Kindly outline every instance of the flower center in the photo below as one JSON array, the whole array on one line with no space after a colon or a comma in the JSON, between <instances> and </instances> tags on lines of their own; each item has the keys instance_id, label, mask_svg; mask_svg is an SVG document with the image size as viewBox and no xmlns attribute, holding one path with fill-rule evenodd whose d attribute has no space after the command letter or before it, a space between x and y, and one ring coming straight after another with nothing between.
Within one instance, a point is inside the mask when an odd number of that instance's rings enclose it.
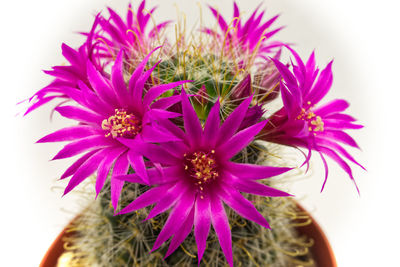
<instances>
[{"instance_id":1,"label":"flower center","mask_svg":"<svg viewBox=\"0 0 400 267\"><path fill-rule=\"evenodd\" d=\"M133 138L141 131L142 127L141 123L142 123L140 118L131 113L127 113L126 109L115 109L115 114L111 116L107 119L103 120L102 125L102 129L108 131L105 135L107 137L111 136L114 138L120 137L129 138Z\"/></svg>"},{"instance_id":2,"label":"flower center","mask_svg":"<svg viewBox=\"0 0 400 267\"><path fill-rule=\"evenodd\" d=\"M200 191L200 192L204 190L204 186L213 181L219 176L218 172L218 168L215 157L215 151L211 149L211 152L206 153L202 151L195 152L189 155L185 154L184 157L184 166L185 170L190 177L192 177L194 182Z\"/></svg>"},{"instance_id":3,"label":"flower center","mask_svg":"<svg viewBox=\"0 0 400 267\"><path fill-rule=\"evenodd\" d=\"M324 130L324 122L323 122L321 117L316 115L316 114L309 109L307 110L303 108L302 108L301 112L298 116L297 119L300 120L304 120L308 122L308 130L314 134L315 136L317 133L318 132L323 132Z\"/></svg>"}]
</instances>

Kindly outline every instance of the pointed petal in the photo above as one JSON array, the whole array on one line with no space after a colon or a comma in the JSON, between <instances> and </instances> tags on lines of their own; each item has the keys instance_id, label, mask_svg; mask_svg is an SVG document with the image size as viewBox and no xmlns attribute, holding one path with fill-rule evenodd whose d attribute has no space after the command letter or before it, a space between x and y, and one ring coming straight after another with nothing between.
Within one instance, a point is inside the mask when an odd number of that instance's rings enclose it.
<instances>
[{"instance_id":1,"label":"pointed petal","mask_svg":"<svg viewBox=\"0 0 400 267\"><path fill-rule=\"evenodd\" d=\"M301 109L302 104L302 100L299 94L293 94L292 92L296 91L297 92L299 90L295 89L291 91L285 84L283 84L281 80L280 84L281 94L283 103L286 110L287 110L288 116L291 120L294 120L298 115Z\"/></svg>"},{"instance_id":2,"label":"pointed petal","mask_svg":"<svg viewBox=\"0 0 400 267\"><path fill-rule=\"evenodd\" d=\"M347 114L338 113L334 113L334 114L325 115L324 117L325 119L340 120L349 122L353 122L357 120L351 116Z\"/></svg>"},{"instance_id":3,"label":"pointed petal","mask_svg":"<svg viewBox=\"0 0 400 267\"><path fill-rule=\"evenodd\" d=\"M333 113L341 112L345 110L349 107L349 103L346 101L342 99L336 99L332 101L331 101L328 103L315 110L315 114L316 114L322 117L322 118Z\"/></svg>"},{"instance_id":4,"label":"pointed petal","mask_svg":"<svg viewBox=\"0 0 400 267\"><path fill-rule=\"evenodd\" d=\"M266 219L261 215L250 201L245 198L235 189L225 184L221 185L221 189L218 193L219 195L225 203L240 215L245 218L254 222L264 227L269 229L270 227Z\"/></svg>"},{"instance_id":5,"label":"pointed petal","mask_svg":"<svg viewBox=\"0 0 400 267\"><path fill-rule=\"evenodd\" d=\"M123 75L123 50L120 50L120 51L112 68L112 74L111 72L112 82L113 86L118 100L121 105L121 107L127 108L128 106L129 95L128 91Z\"/></svg>"},{"instance_id":6,"label":"pointed petal","mask_svg":"<svg viewBox=\"0 0 400 267\"><path fill-rule=\"evenodd\" d=\"M148 184L153 185L161 185L169 183L175 182L181 178L184 174L182 172L182 168L179 166L174 166L172 167L167 167L159 169L160 168L150 168L146 170L149 180ZM116 178L127 182L135 183L138 183L143 182L141 178L136 174L129 174L127 175L121 175Z\"/></svg>"},{"instance_id":7,"label":"pointed petal","mask_svg":"<svg viewBox=\"0 0 400 267\"><path fill-rule=\"evenodd\" d=\"M111 179L111 199L112 205L114 208L114 210L117 210L118 203L120 196L124 183L124 181L116 179L115 177L121 175L126 174L128 170L129 166L129 163L127 157L127 153L124 153L116 160L113 169L113 171Z\"/></svg>"},{"instance_id":8,"label":"pointed petal","mask_svg":"<svg viewBox=\"0 0 400 267\"><path fill-rule=\"evenodd\" d=\"M163 186L154 187L142 194L138 197L131 203L120 211L118 215L129 213L143 208L153 204L160 200L160 199L163 195L163 193L172 185L161 185Z\"/></svg>"},{"instance_id":9,"label":"pointed petal","mask_svg":"<svg viewBox=\"0 0 400 267\"><path fill-rule=\"evenodd\" d=\"M56 108L55 107L55 111L59 112L61 116L71 119L81 121L81 122L94 123L100 125L101 123L104 119L103 117L97 114L82 108L77 107L73 106L61 106Z\"/></svg>"},{"instance_id":10,"label":"pointed petal","mask_svg":"<svg viewBox=\"0 0 400 267\"><path fill-rule=\"evenodd\" d=\"M144 182L149 183L149 179L146 170L145 163L143 159L143 156L134 152L132 150L128 152L128 158L131 165L139 176Z\"/></svg>"},{"instance_id":11,"label":"pointed petal","mask_svg":"<svg viewBox=\"0 0 400 267\"><path fill-rule=\"evenodd\" d=\"M194 230L195 240L197 245L198 255L198 263L199 265L203 256L207 243L207 239L210 229L211 224L210 203L210 199L207 197L202 199L199 197L197 197L195 205L194 224L195 229Z\"/></svg>"},{"instance_id":12,"label":"pointed petal","mask_svg":"<svg viewBox=\"0 0 400 267\"><path fill-rule=\"evenodd\" d=\"M111 143L104 136L100 135L94 135L96 136L92 136L75 141L68 144L61 150L57 153L57 154L53 159L53 160L66 158L74 156L86 151L106 147L111 145Z\"/></svg>"},{"instance_id":13,"label":"pointed petal","mask_svg":"<svg viewBox=\"0 0 400 267\"><path fill-rule=\"evenodd\" d=\"M332 140L333 141L338 141L353 147L358 148L360 148L359 147L355 140L348 134L342 131L330 130L326 130L323 132L323 136Z\"/></svg>"},{"instance_id":14,"label":"pointed petal","mask_svg":"<svg viewBox=\"0 0 400 267\"><path fill-rule=\"evenodd\" d=\"M62 43L62 54L71 64L72 65L79 66L81 63L79 59L79 53L75 50L69 46L64 43Z\"/></svg>"},{"instance_id":15,"label":"pointed petal","mask_svg":"<svg viewBox=\"0 0 400 267\"><path fill-rule=\"evenodd\" d=\"M333 61L331 61L327 66L320 74L316 83L311 91L307 97L310 102L314 104L317 104L329 91L331 87L333 80L332 70L331 69Z\"/></svg>"},{"instance_id":16,"label":"pointed petal","mask_svg":"<svg viewBox=\"0 0 400 267\"><path fill-rule=\"evenodd\" d=\"M134 147L136 151L144 156L150 160L150 161L167 165L176 165L180 163L181 161L173 155L171 154L160 146L152 144L147 143L145 144L141 144Z\"/></svg>"},{"instance_id":17,"label":"pointed petal","mask_svg":"<svg viewBox=\"0 0 400 267\"><path fill-rule=\"evenodd\" d=\"M218 145L222 143L222 142L230 139L238 129L244 118L249 105L252 99L252 96L251 96L247 98L229 115L221 126L219 133L217 144Z\"/></svg>"},{"instance_id":18,"label":"pointed petal","mask_svg":"<svg viewBox=\"0 0 400 267\"><path fill-rule=\"evenodd\" d=\"M231 233L228 219L225 210L221 201L219 198L212 198L210 205L211 209L210 213L212 214L211 218L212 224L215 230L217 236L219 240L220 245L228 263L230 267L233 267L233 263L232 242Z\"/></svg>"},{"instance_id":19,"label":"pointed petal","mask_svg":"<svg viewBox=\"0 0 400 267\"><path fill-rule=\"evenodd\" d=\"M180 201L181 201L181 197L183 193L185 193L188 188L187 183L183 182L178 182L166 192L165 191L162 197L155 206L150 212L146 219L147 220L148 220L164 212L169 209L176 203Z\"/></svg>"},{"instance_id":20,"label":"pointed petal","mask_svg":"<svg viewBox=\"0 0 400 267\"><path fill-rule=\"evenodd\" d=\"M179 81L171 83L158 85L158 86L153 87L150 89L149 90L144 97L143 101L143 105L146 106L150 106L151 103L158 97L165 92L176 87L181 85L185 83L191 82L193 81L185 80L183 81Z\"/></svg>"},{"instance_id":21,"label":"pointed petal","mask_svg":"<svg viewBox=\"0 0 400 267\"><path fill-rule=\"evenodd\" d=\"M99 150L83 163L75 173L69 182L64 192L64 195L68 193L78 185L85 179L95 172L96 169L98 168L99 162L104 156L107 152L106 150Z\"/></svg>"},{"instance_id":22,"label":"pointed petal","mask_svg":"<svg viewBox=\"0 0 400 267\"><path fill-rule=\"evenodd\" d=\"M115 109L106 102L105 102L97 96L93 91L94 90L89 88L86 84L80 81L78 81L78 86L80 90L73 90L76 92L72 93L77 96L71 96L71 89L67 94L72 97L70 98L76 99L80 96L82 96L82 100L75 100L81 105L106 118L108 118L109 115L114 113Z\"/></svg>"},{"instance_id":23,"label":"pointed petal","mask_svg":"<svg viewBox=\"0 0 400 267\"><path fill-rule=\"evenodd\" d=\"M330 130L334 130L353 129L360 129L364 127L363 125L355 124L344 121L338 120L333 120L325 119L323 120L324 124L324 129Z\"/></svg>"},{"instance_id":24,"label":"pointed petal","mask_svg":"<svg viewBox=\"0 0 400 267\"><path fill-rule=\"evenodd\" d=\"M193 208L195 198L193 192L186 192L182 197L181 201L177 203L177 204L171 212L163 228L159 234L156 240L152 249L152 252L157 249L169 238L180 229L183 223L187 218Z\"/></svg>"},{"instance_id":25,"label":"pointed petal","mask_svg":"<svg viewBox=\"0 0 400 267\"><path fill-rule=\"evenodd\" d=\"M327 181L329 171L328 170L328 165L326 160L322 152L319 152L320 156L324 166L325 171L325 175L322 187L321 186L321 191L320 191L321 193L324 189L325 185Z\"/></svg>"},{"instance_id":26,"label":"pointed petal","mask_svg":"<svg viewBox=\"0 0 400 267\"><path fill-rule=\"evenodd\" d=\"M346 158L363 169L366 170L363 166L354 159L344 148L335 142L329 140L323 139L316 139L317 144L331 149L338 152Z\"/></svg>"},{"instance_id":27,"label":"pointed petal","mask_svg":"<svg viewBox=\"0 0 400 267\"><path fill-rule=\"evenodd\" d=\"M177 103L182 100L180 95L175 95L177 96L173 96L161 98L154 102L151 106L152 109L160 109L164 110Z\"/></svg>"},{"instance_id":28,"label":"pointed petal","mask_svg":"<svg viewBox=\"0 0 400 267\"><path fill-rule=\"evenodd\" d=\"M245 129L239 132L226 142L220 146L219 145L217 153L221 155L224 159L230 159L247 146L255 137L261 130L261 129L265 127L265 126L267 122L266 120Z\"/></svg>"},{"instance_id":29,"label":"pointed petal","mask_svg":"<svg viewBox=\"0 0 400 267\"><path fill-rule=\"evenodd\" d=\"M170 243L170 245L164 258L165 258L172 254L186 238L192 230L194 217L194 210L193 207L190 213L181 227L179 231L176 232L172 239Z\"/></svg>"},{"instance_id":30,"label":"pointed petal","mask_svg":"<svg viewBox=\"0 0 400 267\"><path fill-rule=\"evenodd\" d=\"M268 178L279 175L288 171L293 168L279 167L266 166L251 164L228 162L225 167L228 172L232 174L240 179L247 179L256 180Z\"/></svg>"},{"instance_id":31,"label":"pointed petal","mask_svg":"<svg viewBox=\"0 0 400 267\"><path fill-rule=\"evenodd\" d=\"M232 178L228 180L231 185L235 188L241 192L257 195L268 197L285 197L292 196L292 195L285 192L265 185L252 180L242 179L235 177L230 177Z\"/></svg>"},{"instance_id":32,"label":"pointed petal","mask_svg":"<svg viewBox=\"0 0 400 267\"><path fill-rule=\"evenodd\" d=\"M64 128L48 135L44 137L37 141L37 143L54 142L58 142L69 141L82 138L87 137L94 134L94 135L98 135L99 134L99 130L94 128L90 126L80 125L81 126L76 126Z\"/></svg>"},{"instance_id":33,"label":"pointed petal","mask_svg":"<svg viewBox=\"0 0 400 267\"><path fill-rule=\"evenodd\" d=\"M182 114L165 110L159 109L153 109L155 108L151 109L147 112L146 111L146 115L154 120L158 120L174 118L181 116Z\"/></svg>"},{"instance_id":34,"label":"pointed petal","mask_svg":"<svg viewBox=\"0 0 400 267\"><path fill-rule=\"evenodd\" d=\"M214 106L212 107L204 127L203 143L208 142L206 143L210 145L210 147L214 147L216 142L216 140L215 136L218 136L219 132L220 122L220 118L219 114L220 110L220 103L218 99L214 104Z\"/></svg>"},{"instance_id":35,"label":"pointed petal","mask_svg":"<svg viewBox=\"0 0 400 267\"><path fill-rule=\"evenodd\" d=\"M174 135L165 130L161 129L163 128L152 126L154 127L148 126L146 126L142 128L141 136L144 142L154 143L171 142L176 141L180 141L180 139Z\"/></svg>"},{"instance_id":36,"label":"pointed petal","mask_svg":"<svg viewBox=\"0 0 400 267\"><path fill-rule=\"evenodd\" d=\"M183 117L186 134L188 136L191 143L193 145L200 142L202 137L202 132L203 132L201 124L198 117L189 100L184 89L183 88L181 93L182 99L182 103Z\"/></svg>"},{"instance_id":37,"label":"pointed petal","mask_svg":"<svg viewBox=\"0 0 400 267\"><path fill-rule=\"evenodd\" d=\"M111 169L112 164L113 165L115 161L121 154L125 152L126 148L117 148L110 151L109 151L101 162L98 169L96 182L95 186L96 194L96 198L102 189Z\"/></svg>"},{"instance_id":38,"label":"pointed petal","mask_svg":"<svg viewBox=\"0 0 400 267\"><path fill-rule=\"evenodd\" d=\"M61 175L60 179L64 179L74 174L84 162L85 162L94 154L100 150L94 150L87 153L77 160Z\"/></svg>"},{"instance_id":39,"label":"pointed petal","mask_svg":"<svg viewBox=\"0 0 400 267\"><path fill-rule=\"evenodd\" d=\"M104 77L98 72L90 61L88 61L87 64L87 73L89 81L92 87L95 91L96 93L104 102L109 103L113 106L118 106L118 103L114 91L106 81L105 77Z\"/></svg>"},{"instance_id":40,"label":"pointed petal","mask_svg":"<svg viewBox=\"0 0 400 267\"><path fill-rule=\"evenodd\" d=\"M131 77L129 83L129 92L133 95L139 95L139 93L137 92L135 92L137 88L135 86L137 81L142 74L147 63L153 53L161 47L162 46L159 46L152 50L142 61L136 68Z\"/></svg>"},{"instance_id":41,"label":"pointed petal","mask_svg":"<svg viewBox=\"0 0 400 267\"><path fill-rule=\"evenodd\" d=\"M354 183L359 194L359 190L355 181L354 176L353 178L351 167L334 151L328 148L322 147L318 147L318 150L322 153L326 155L332 159L348 174L350 178ZM326 172L326 176L327 178L327 174ZM327 173L327 168L326 171Z\"/></svg>"},{"instance_id":42,"label":"pointed petal","mask_svg":"<svg viewBox=\"0 0 400 267\"><path fill-rule=\"evenodd\" d=\"M277 60L273 58L270 59L272 60L279 71L281 73L282 77L289 88L297 88L297 81L296 79L290 71L284 64Z\"/></svg>"},{"instance_id":43,"label":"pointed petal","mask_svg":"<svg viewBox=\"0 0 400 267\"><path fill-rule=\"evenodd\" d=\"M173 134L181 140L185 142L187 142L187 138L188 139L184 131L176 125L169 120L164 120L159 122L160 125Z\"/></svg>"},{"instance_id":44,"label":"pointed petal","mask_svg":"<svg viewBox=\"0 0 400 267\"><path fill-rule=\"evenodd\" d=\"M145 83L148 81L151 75L154 70L158 65L161 61L158 61L157 63L152 66L152 67L139 77L135 84L135 88L133 92L133 103L134 103L139 106L139 105L142 106L143 90L144 88ZM148 105L143 104L145 107Z\"/></svg>"},{"instance_id":45,"label":"pointed petal","mask_svg":"<svg viewBox=\"0 0 400 267\"><path fill-rule=\"evenodd\" d=\"M222 15L214 8L211 6L209 6L209 8L216 19L217 19L219 26L224 34L227 31L228 27L228 26Z\"/></svg>"}]
</instances>

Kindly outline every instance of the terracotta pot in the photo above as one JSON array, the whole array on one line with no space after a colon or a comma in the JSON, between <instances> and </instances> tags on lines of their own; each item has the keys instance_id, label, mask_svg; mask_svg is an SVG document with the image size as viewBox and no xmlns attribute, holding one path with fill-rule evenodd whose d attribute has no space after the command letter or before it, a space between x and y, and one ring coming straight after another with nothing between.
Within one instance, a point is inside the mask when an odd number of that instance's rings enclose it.
<instances>
[{"instance_id":1,"label":"terracotta pot","mask_svg":"<svg viewBox=\"0 0 400 267\"><path fill-rule=\"evenodd\" d=\"M315 261L318 267L338 267L334 256L333 251L329 243L327 238L318 224L313 218L309 215L313 222L309 225L298 228L299 233L308 236L314 240L314 245L310 248L313 255ZM40 267L56 267L58 259L64 251L64 245L63 238L69 235L67 234L65 229L64 229L58 236L52 244L46 253L40 264ZM300 210L304 211L304 209L299 205Z\"/></svg>"}]
</instances>

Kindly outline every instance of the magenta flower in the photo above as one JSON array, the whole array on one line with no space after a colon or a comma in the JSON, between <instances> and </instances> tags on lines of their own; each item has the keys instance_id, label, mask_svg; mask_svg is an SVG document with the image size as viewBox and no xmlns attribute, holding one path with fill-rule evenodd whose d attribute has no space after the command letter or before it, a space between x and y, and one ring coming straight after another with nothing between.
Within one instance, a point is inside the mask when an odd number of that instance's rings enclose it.
<instances>
[{"instance_id":1,"label":"magenta flower","mask_svg":"<svg viewBox=\"0 0 400 267\"><path fill-rule=\"evenodd\" d=\"M364 169L340 144L341 143L352 147L359 148L354 139L343 130L350 129L359 129L363 127L362 125L354 124L355 118L343 113L350 106L345 100L337 99L319 107L316 106L320 101L328 92L332 84L333 79L331 69L332 61L320 73L318 68L316 68L314 53L311 54L306 64L305 64L294 50L288 47L294 56L298 65L292 64L293 72L286 66L277 60L273 59L283 78L280 85L282 98L284 107L271 116L270 122L263 131L263 139L268 141L296 147L303 147L309 150L305 163L308 163L312 150L317 151L320 155L325 167L325 179L321 190L322 192L328 176L328 167L324 155L329 157L339 164L339 165L350 177L355 182L350 166L344 159L348 160Z\"/></svg>"},{"instance_id":2,"label":"magenta flower","mask_svg":"<svg viewBox=\"0 0 400 267\"><path fill-rule=\"evenodd\" d=\"M143 157L133 148L138 144L145 142L161 142L177 139L160 125L161 121L181 115L164 110L181 99L177 97L163 98L153 103L153 101L163 93L186 82L182 81L154 86L144 93L144 87L157 64L147 71L143 72L151 53L140 63L130 78L128 87L125 82L123 75L123 50L118 55L112 70L112 74L110 80L100 74L89 60L87 64L88 79L93 91L83 82L79 82L80 89L64 87L64 91L79 105L61 106L55 108L62 116L79 122L78 126L64 128L42 138L38 142L47 142L70 141L53 159L61 159L71 157L82 153L86 153L69 167L61 177L63 179L72 176L65 190L64 194L68 193L85 179L97 170L96 192L99 193L113 165L113 170L111 178L111 193L112 205L116 208L122 187L124 182L114 178L118 175L126 174L130 164L145 182L147 179ZM130 149L124 144L130 144Z\"/></svg>"},{"instance_id":3,"label":"magenta flower","mask_svg":"<svg viewBox=\"0 0 400 267\"><path fill-rule=\"evenodd\" d=\"M156 250L167 240L172 237L166 257L173 253L189 234L194 224L194 234L198 249L198 258L200 262L206 247L206 241L212 224L218 237L222 249L230 266L233 266L232 244L230 227L223 203L225 203L243 217L259 224L264 227L269 228L268 222L240 192L265 196L289 196L289 194L257 182L257 180L271 177L285 172L291 169L232 162L231 159L251 142L259 131L265 126L266 121L259 122L245 129L238 131L250 103L251 97L242 102L221 125L219 116L220 106L218 100L213 106L203 128L184 90L182 90L182 106L184 126L185 131L168 121L164 121L166 127L181 140L158 145L150 144L141 145L140 151L153 163L159 163L156 167L147 169L149 183L154 187L142 194L122 210L120 214L128 213L155 204L147 219L152 218L170 209L170 214L154 245L152 251ZM129 182L140 183L140 177L135 174L128 174L118 178Z\"/></svg>"},{"instance_id":4,"label":"magenta flower","mask_svg":"<svg viewBox=\"0 0 400 267\"><path fill-rule=\"evenodd\" d=\"M234 1L234 8L233 19L227 22L220 13L214 8L210 6L209 7L215 18L217 19L220 30L220 32L216 32L209 28L205 28L203 32L216 37L219 41L219 43L225 43L225 47L227 51L233 51L237 57L243 54L251 54L258 48L256 56L266 58L266 55L275 51L275 49L282 46L282 43L269 40L284 27L280 27L272 30L270 30L271 25L275 22L279 15L274 16L265 22L262 22L265 12L265 10L258 14L259 7L255 10L247 21L244 21L237 5Z\"/></svg>"},{"instance_id":5,"label":"magenta flower","mask_svg":"<svg viewBox=\"0 0 400 267\"><path fill-rule=\"evenodd\" d=\"M29 106L24 115L26 115L43 105L55 99L61 100L61 103L71 100L71 98L64 89L66 87L79 89L78 83L82 82L91 89L87 74L87 61L91 61L96 70L97 70L104 74L103 67L97 58L93 54L94 47L93 42L93 36L98 20L98 16L96 16L91 32L88 35L86 42L76 50L65 44L62 44L62 54L69 63L69 65L57 66L52 67L52 70L44 71L45 73L54 77L55 79L48 85L35 93L29 100Z\"/></svg>"},{"instance_id":6,"label":"magenta flower","mask_svg":"<svg viewBox=\"0 0 400 267\"><path fill-rule=\"evenodd\" d=\"M128 53L130 59L140 58L148 53L153 48L152 43L157 39L159 32L163 30L171 21L166 21L156 25L148 31L149 22L151 23L151 17L157 7L152 8L148 11L145 10L145 0L143 0L136 11L133 10L131 4L129 4L125 22L113 9L109 8L108 9L110 16L108 20L101 16L99 20L100 29L95 36L97 40L100 40L99 57L111 59L115 57L122 48Z\"/></svg>"}]
</instances>

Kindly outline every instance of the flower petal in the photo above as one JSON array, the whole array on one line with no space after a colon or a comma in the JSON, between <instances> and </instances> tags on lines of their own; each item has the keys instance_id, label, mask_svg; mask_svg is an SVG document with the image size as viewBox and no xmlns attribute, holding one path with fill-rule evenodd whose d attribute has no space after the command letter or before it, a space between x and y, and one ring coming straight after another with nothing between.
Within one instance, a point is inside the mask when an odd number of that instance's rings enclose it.
<instances>
[{"instance_id":1,"label":"flower petal","mask_svg":"<svg viewBox=\"0 0 400 267\"><path fill-rule=\"evenodd\" d=\"M279 167L266 166L251 164L228 162L225 167L228 172L232 174L240 179L249 179L256 180L268 178L279 175L292 169L293 168Z\"/></svg>"},{"instance_id":2,"label":"flower petal","mask_svg":"<svg viewBox=\"0 0 400 267\"><path fill-rule=\"evenodd\" d=\"M252 96L251 96L247 98L229 115L221 126L217 140L217 145L219 145L232 137L237 130L241 124L246 114L246 112L250 103L252 99Z\"/></svg>"},{"instance_id":3,"label":"flower petal","mask_svg":"<svg viewBox=\"0 0 400 267\"><path fill-rule=\"evenodd\" d=\"M181 102L182 102L183 117L186 134L188 137L192 145L197 144L201 142L202 134L203 130L200 122L198 117L189 100L184 89L183 88L181 94L182 98Z\"/></svg>"},{"instance_id":4,"label":"flower petal","mask_svg":"<svg viewBox=\"0 0 400 267\"><path fill-rule=\"evenodd\" d=\"M149 78L154 70L158 65L161 61L158 61L157 63L153 65L150 69L143 73L138 79L135 84L135 88L133 96L133 103L137 106L148 106L142 104L143 92L144 87L145 83L149 80Z\"/></svg>"},{"instance_id":5,"label":"flower petal","mask_svg":"<svg viewBox=\"0 0 400 267\"><path fill-rule=\"evenodd\" d=\"M195 230L194 228L194 233L197 246L198 254L198 263L199 265L203 256L207 243L207 239L209 232L211 224L210 203L210 199L207 197L203 198L197 197L195 205L194 224Z\"/></svg>"},{"instance_id":6,"label":"flower petal","mask_svg":"<svg viewBox=\"0 0 400 267\"><path fill-rule=\"evenodd\" d=\"M65 195L68 193L78 185L85 179L91 175L98 168L98 164L100 160L105 156L108 151L104 150L100 150L95 153L81 165L77 171L76 171L65 189L64 194Z\"/></svg>"},{"instance_id":7,"label":"flower petal","mask_svg":"<svg viewBox=\"0 0 400 267\"><path fill-rule=\"evenodd\" d=\"M115 148L117 149L113 149L106 154L104 158L101 162L98 169L96 183L95 187L96 193L96 199L100 192L103 187L106 180L109 174L112 165L115 161L121 154L125 152L126 148Z\"/></svg>"},{"instance_id":8,"label":"flower petal","mask_svg":"<svg viewBox=\"0 0 400 267\"><path fill-rule=\"evenodd\" d=\"M183 182L178 182L172 187L165 192L164 192L162 197L157 203L154 207L149 213L146 219L147 220L148 220L164 212L170 208L176 203L180 201L181 201L181 197L182 195L187 189L188 188L187 183Z\"/></svg>"},{"instance_id":9,"label":"flower petal","mask_svg":"<svg viewBox=\"0 0 400 267\"><path fill-rule=\"evenodd\" d=\"M129 95L128 91L123 75L123 57L124 51L120 50L114 64L112 68L111 78L114 89L118 100L121 105L121 107L126 108L128 107Z\"/></svg>"},{"instance_id":10,"label":"flower petal","mask_svg":"<svg viewBox=\"0 0 400 267\"><path fill-rule=\"evenodd\" d=\"M153 87L150 89L149 90L144 97L143 102L144 106L148 106L158 97L165 92L176 87L181 85L185 83L192 82L188 80L183 80L185 81L179 81L171 83L158 85L158 86Z\"/></svg>"},{"instance_id":11,"label":"flower petal","mask_svg":"<svg viewBox=\"0 0 400 267\"><path fill-rule=\"evenodd\" d=\"M87 137L94 134L98 136L99 132L100 131L90 126L82 125L79 126L67 127L59 130L48 135L44 137L37 141L37 143L54 142L58 142L69 141L82 138Z\"/></svg>"},{"instance_id":12,"label":"flower petal","mask_svg":"<svg viewBox=\"0 0 400 267\"><path fill-rule=\"evenodd\" d=\"M163 185L155 187L154 187L142 194L138 197L132 202L118 213L118 215L129 213L143 208L153 204L160 200L164 193L166 189L167 189L171 186L169 185Z\"/></svg>"},{"instance_id":13,"label":"flower petal","mask_svg":"<svg viewBox=\"0 0 400 267\"><path fill-rule=\"evenodd\" d=\"M211 221L214 228L223 252L230 267L233 267L232 241L230 228L228 218L222 203L220 199L215 197L211 200L210 205Z\"/></svg>"},{"instance_id":14,"label":"flower petal","mask_svg":"<svg viewBox=\"0 0 400 267\"><path fill-rule=\"evenodd\" d=\"M87 64L87 75L90 83L92 87L96 93L104 102L112 104L112 106L118 106L118 102L115 95L114 91L103 76L99 73L93 65L92 62L88 61Z\"/></svg>"},{"instance_id":15,"label":"flower petal","mask_svg":"<svg viewBox=\"0 0 400 267\"><path fill-rule=\"evenodd\" d=\"M141 134L141 136L144 142L153 143L169 142L180 141L180 139L174 135L163 129L155 124L151 126L147 125L143 127Z\"/></svg>"},{"instance_id":16,"label":"flower petal","mask_svg":"<svg viewBox=\"0 0 400 267\"><path fill-rule=\"evenodd\" d=\"M218 136L219 132L220 122L220 118L219 114L220 110L220 105L219 98L214 104L214 105L211 109L204 127L203 143L207 143L210 147L214 147L215 145L216 140L215 136Z\"/></svg>"},{"instance_id":17,"label":"flower petal","mask_svg":"<svg viewBox=\"0 0 400 267\"><path fill-rule=\"evenodd\" d=\"M218 152L221 157L225 159L230 159L248 145L255 137L260 130L266 125L267 121L266 120L245 129L239 132L226 142L219 147L218 148ZM222 133L222 128L221 131Z\"/></svg>"},{"instance_id":18,"label":"flower petal","mask_svg":"<svg viewBox=\"0 0 400 267\"><path fill-rule=\"evenodd\" d=\"M95 153L100 150L96 149L98 150L94 150L87 153L77 160L62 174L60 179L64 179L74 174L81 165Z\"/></svg>"},{"instance_id":19,"label":"flower petal","mask_svg":"<svg viewBox=\"0 0 400 267\"><path fill-rule=\"evenodd\" d=\"M326 130L323 132L323 136L332 140L333 141L338 141L353 147L358 148L360 148L359 147L355 140L348 134L342 131L332 130Z\"/></svg>"},{"instance_id":20,"label":"flower petal","mask_svg":"<svg viewBox=\"0 0 400 267\"><path fill-rule=\"evenodd\" d=\"M129 83L129 91L134 97L134 99L141 99L142 97L140 90L137 89L141 89L136 87L136 83L139 78L142 74L147 63L153 53L157 50L161 48L161 46L159 46L152 50L140 63L136 68L131 77Z\"/></svg>"},{"instance_id":21,"label":"flower petal","mask_svg":"<svg viewBox=\"0 0 400 267\"><path fill-rule=\"evenodd\" d=\"M231 177L234 179L230 179L229 182L232 186L242 192L257 195L268 197L285 197L292 196L292 195L285 192L265 185L252 180L245 179L241 179L237 177Z\"/></svg>"},{"instance_id":22,"label":"flower petal","mask_svg":"<svg viewBox=\"0 0 400 267\"><path fill-rule=\"evenodd\" d=\"M114 208L114 210L117 210L118 203L120 196L124 183L124 181L114 178L117 176L128 173L127 172L129 167L129 163L127 157L127 153L124 153L116 160L113 169L113 171L111 179L111 199L112 205Z\"/></svg>"},{"instance_id":23,"label":"flower petal","mask_svg":"<svg viewBox=\"0 0 400 267\"><path fill-rule=\"evenodd\" d=\"M75 141L68 144L54 156L53 160L66 158L74 156L86 151L106 147L111 145L113 144L102 135L94 135L96 136L92 136Z\"/></svg>"},{"instance_id":24,"label":"flower petal","mask_svg":"<svg viewBox=\"0 0 400 267\"><path fill-rule=\"evenodd\" d=\"M176 96L164 97L159 99L154 102L153 103L151 106L152 109L166 109L182 100L180 95L174 95Z\"/></svg>"},{"instance_id":25,"label":"flower petal","mask_svg":"<svg viewBox=\"0 0 400 267\"><path fill-rule=\"evenodd\" d=\"M157 238L151 251L153 252L157 249L169 238L179 230L191 212L193 208L195 198L193 193L190 191L184 194L181 199L173 209L170 214L163 228L159 234Z\"/></svg>"},{"instance_id":26,"label":"flower petal","mask_svg":"<svg viewBox=\"0 0 400 267\"><path fill-rule=\"evenodd\" d=\"M192 230L194 217L194 209L192 209L190 213L181 227L180 230L175 233L170 243L170 245L168 249L164 258L165 258L172 254L186 238Z\"/></svg>"},{"instance_id":27,"label":"flower petal","mask_svg":"<svg viewBox=\"0 0 400 267\"><path fill-rule=\"evenodd\" d=\"M270 227L266 219L261 215L250 201L245 198L235 189L225 184L221 184L221 190L219 190L218 194L226 204L234 210L240 215L245 218L254 222L264 227L269 229Z\"/></svg>"},{"instance_id":28,"label":"flower petal","mask_svg":"<svg viewBox=\"0 0 400 267\"><path fill-rule=\"evenodd\" d=\"M132 150L131 149L128 153L128 159L135 171L144 182L149 183L149 179L147 175L145 164L144 159L143 161L143 156L137 153L136 153Z\"/></svg>"},{"instance_id":29,"label":"flower petal","mask_svg":"<svg viewBox=\"0 0 400 267\"><path fill-rule=\"evenodd\" d=\"M94 123L100 125L104 118L98 114L94 113L82 108L73 106L60 106L54 109L61 114L60 115L62 116L71 119L81 121L81 122Z\"/></svg>"},{"instance_id":30,"label":"flower petal","mask_svg":"<svg viewBox=\"0 0 400 267\"><path fill-rule=\"evenodd\" d=\"M314 111L315 114L321 116L322 118L333 113L341 112L345 110L349 107L349 103L346 101L342 99L336 99L322 106Z\"/></svg>"}]
</instances>

